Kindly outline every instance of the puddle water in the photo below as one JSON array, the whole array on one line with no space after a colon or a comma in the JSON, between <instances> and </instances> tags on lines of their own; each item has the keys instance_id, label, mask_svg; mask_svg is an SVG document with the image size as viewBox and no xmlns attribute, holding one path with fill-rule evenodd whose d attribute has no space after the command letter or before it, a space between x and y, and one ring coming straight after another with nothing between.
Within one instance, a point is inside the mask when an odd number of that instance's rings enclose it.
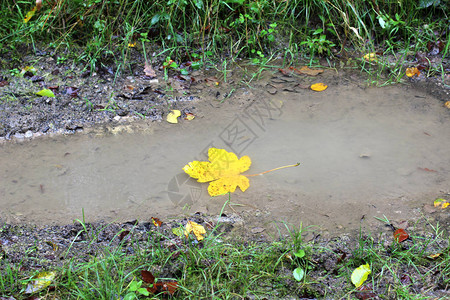
<instances>
[{"instance_id":1,"label":"puddle water","mask_svg":"<svg viewBox=\"0 0 450 300\"><path fill-rule=\"evenodd\" d=\"M195 159L205 160L207 147L214 146L252 157L252 165L247 174L253 174L288 164L301 163L299 167L286 169L250 178L250 188L244 193L238 191L231 196L234 209L264 225L273 220L282 220L293 223L315 224L330 230L334 228L358 228L362 215L371 220L373 216L406 219L418 213L417 208L448 191L450 184L450 130L450 114L438 100L405 87L364 88L337 85L321 93L303 90L299 93L279 92L273 96L260 90L241 97L249 103L239 106L230 99L221 106L198 102L199 116L192 121L183 121L176 125L164 123L151 125L147 131L131 134L84 134L0 145L0 192L1 218L10 222L65 223L82 218L82 208L88 221L147 219L153 216L165 218L198 211L213 214L218 214L228 197L222 196L211 199L207 194L207 185L188 180L181 169L186 163Z\"/></svg>"}]
</instances>

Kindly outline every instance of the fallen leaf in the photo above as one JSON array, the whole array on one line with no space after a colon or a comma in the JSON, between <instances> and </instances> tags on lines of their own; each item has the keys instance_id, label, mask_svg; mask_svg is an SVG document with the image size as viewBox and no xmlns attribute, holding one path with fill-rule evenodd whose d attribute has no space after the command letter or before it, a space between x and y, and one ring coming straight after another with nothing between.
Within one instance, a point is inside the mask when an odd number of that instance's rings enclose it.
<instances>
[{"instance_id":1,"label":"fallen leaf","mask_svg":"<svg viewBox=\"0 0 450 300\"><path fill-rule=\"evenodd\" d=\"M162 282L157 282L152 285L152 287L148 287L147 290L152 293L154 294L158 294L163 293L173 295L176 291L178 287L178 282L176 281L164 281Z\"/></svg>"},{"instance_id":2,"label":"fallen leaf","mask_svg":"<svg viewBox=\"0 0 450 300\"><path fill-rule=\"evenodd\" d=\"M184 227L180 226L181 227L172 228L172 233L177 236L180 237L182 237L184 233Z\"/></svg>"},{"instance_id":3,"label":"fallen leaf","mask_svg":"<svg viewBox=\"0 0 450 300\"><path fill-rule=\"evenodd\" d=\"M149 271L145 270L141 270L141 275L142 279L145 283L152 284L154 283L155 279L154 275Z\"/></svg>"},{"instance_id":4,"label":"fallen leaf","mask_svg":"<svg viewBox=\"0 0 450 300\"><path fill-rule=\"evenodd\" d=\"M56 276L56 272L51 271L47 272L41 272L31 278L33 279L27 286L25 293L29 294L37 292L42 290L49 286Z\"/></svg>"},{"instance_id":5,"label":"fallen leaf","mask_svg":"<svg viewBox=\"0 0 450 300\"><path fill-rule=\"evenodd\" d=\"M35 7L34 7L28 12L27 13L23 20L23 23L27 23L34 15L38 8L36 5Z\"/></svg>"},{"instance_id":6,"label":"fallen leaf","mask_svg":"<svg viewBox=\"0 0 450 300\"><path fill-rule=\"evenodd\" d=\"M145 75L151 78L155 78L156 77L156 73L152 67L147 61L144 66L144 71Z\"/></svg>"},{"instance_id":7,"label":"fallen leaf","mask_svg":"<svg viewBox=\"0 0 450 300\"><path fill-rule=\"evenodd\" d=\"M357 268L352 272L351 279L352 283L356 286L354 287L360 287L367 279L369 274L370 275L371 274L370 265L368 264L364 265L362 265Z\"/></svg>"},{"instance_id":8,"label":"fallen leaf","mask_svg":"<svg viewBox=\"0 0 450 300\"><path fill-rule=\"evenodd\" d=\"M66 92L66 94L72 96L70 97L74 98L78 97L78 93L79 89L75 87L69 87L71 86L67 87L66 88L65 94Z\"/></svg>"},{"instance_id":9,"label":"fallen leaf","mask_svg":"<svg viewBox=\"0 0 450 300\"><path fill-rule=\"evenodd\" d=\"M412 68L407 68L405 72L408 77L413 77L415 75L419 76L420 75L420 71L415 67L410 67Z\"/></svg>"},{"instance_id":10,"label":"fallen leaf","mask_svg":"<svg viewBox=\"0 0 450 300\"><path fill-rule=\"evenodd\" d=\"M317 83L310 86L310 87L312 90L320 92L325 90L326 88L327 90L327 85L326 85L323 83Z\"/></svg>"},{"instance_id":11,"label":"fallen leaf","mask_svg":"<svg viewBox=\"0 0 450 300\"><path fill-rule=\"evenodd\" d=\"M195 117L195 115L191 113L187 113L185 119L186 120L193 120Z\"/></svg>"},{"instance_id":12,"label":"fallen leaf","mask_svg":"<svg viewBox=\"0 0 450 300\"><path fill-rule=\"evenodd\" d=\"M184 233L186 237L187 238L192 231L196 237L198 241L200 241L204 239L204 235L206 234L206 231L204 227L203 226L192 221L188 221L186 225L186 227Z\"/></svg>"},{"instance_id":13,"label":"fallen leaf","mask_svg":"<svg viewBox=\"0 0 450 300\"><path fill-rule=\"evenodd\" d=\"M310 69L309 67L305 66L301 67L303 68L298 69L294 69L295 72L299 74L302 74L310 76L316 76L324 71L320 69Z\"/></svg>"},{"instance_id":14,"label":"fallen leaf","mask_svg":"<svg viewBox=\"0 0 450 300\"><path fill-rule=\"evenodd\" d=\"M31 77L35 75L37 71L35 67L29 66L27 66L23 68L20 73L20 76L27 77Z\"/></svg>"},{"instance_id":15,"label":"fallen leaf","mask_svg":"<svg viewBox=\"0 0 450 300\"><path fill-rule=\"evenodd\" d=\"M131 232L128 230L124 230L120 232L119 236L119 240L122 241L124 237L125 237Z\"/></svg>"},{"instance_id":16,"label":"fallen leaf","mask_svg":"<svg viewBox=\"0 0 450 300\"><path fill-rule=\"evenodd\" d=\"M446 101L444 105L445 107L450 109L450 101Z\"/></svg>"},{"instance_id":17,"label":"fallen leaf","mask_svg":"<svg viewBox=\"0 0 450 300\"><path fill-rule=\"evenodd\" d=\"M371 53L368 53L362 57L367 61L372 62L377 62L377 56L375 52Z\"/></svg>"},{"instance_id":18,"label":"fallen leaf","mask_svg":"<svg viewBox=\"0 0 450 300\"><path fill-rule=\"evenodd\" d=\"M419 167L418 169L423 171L437 173L437 171L432 169L427 168L423 168Z\"/></svg>"},{"instance_id":19,"label":"fallen leaf","mask_svg":"<svg viewBox=\"0 0 450 300\"><path fill-rule=\"evenodd\" d=\"M427 256L427 258L434 260L435 259L439 257L442 253L435 253L437 254L432 254Z\"/></svg>"},{"instance_id":20,"label":"fallen leaf","mask_svg":"<svg viewBox=\"0 0 450 300\"><path fill-rule=\"evenodd\" d=\"M7 78L0 76L0 87L5 87L3 86L9 85L9 81L8 83Z\"/></svg>"},{"instance_id":21,"label":"fallen leaf","mask_svg":"<svg viewBox=\"0 0 450 300\"><path fill-rule=\"evenodd\" d=\"M406 274L405 274L401 276L400 281L403 285L410 285L412 282L411 278Z\"/></svg>"},{"instance_id":22,"label":"fallen leaf","mask_svg":"<svg viewBox=\"0 0 450 300\"><path fill-rule=\"evenodd\" d=\"M161 221L157 218L152 217L152 219L151 217L153 223L155 227L160 227L162 225L162 221Z\"/></svg>"},{"instance_id":23,"label":"fallen leaf","mask_svg":"<svg viewBox=\"0 0 450 300\"><path fill-rule=\"evenodd\" d=\"M47 244L52 247L53 251L57 251L59 247L58 246L58 245L51 241L45 241L46 243Z\"/></svg>"},{"instance_id":24,"label":"fallen leaf","mask_svg":"<svg viewBox=\"0 0 450 300\"><path fill-rule=\"evenodd\" d=\"M357 299L361 300L378 299L378 295L373 292L373 288L372 284L367 284L357 288L356 297Z\"/></svg>"},{"instance_id":25,"label":"fallen leaf","mask_svg":"<svg viewBox=\"0 0 450 300\"><path fill-rule=\"evenodd\" d=\"M443 209L449 206L450 204L448 201L442 198L439 198L434 201L434 207L439 207Z\"/></svg>"},{"instance_id":26,"label":"fallen leaf","mask_svg":"<svg viewBox=\"0 0 450 300\"><path fill-rule=\"evenodd\" d=\"M200 182L210 182L208 189L209 196L215 196L224 194L235 191L235 190L238 185L243 193L249 186L249 178L239 174L250 169L251 159L247 156L243 156L239 160L235 153L229 152L223 149L211 148L208 150L209 162L203 161L193 161L184 166L183 169L188 175Z\"/></svg>"},{"instance_id":27,"label":"fallen leaf","mask_svg":"<svg viewBox=\"0 0 450 300\"><path fill-rule=\"evenodd\" d=\"M54 93L51 90L47 89L42 89L42 90L36 93L36 94L40 96L51 97L55 97Z\"/></svg>"},{"instance_id":28,"label":"fallen leaf","mask_svg":"<svg viewBox=\"0 0 450 300\"><path fill-rule=\"evenodd\" d=\"M290 71L280 68L278 68L278 71L284 75L287 76L288 76L292 73Z\"/></svg>"},{"instance_id":29,"label":"fallen leaf","mask_svg":"<svg viewBox=\"0 0 450 300\"><path fill-rule=\"evenodd\" d=\"M404 241L409 238L409 236L405 230L401 228L400 228L394 231L394 239L399 243L403 242Z\"/></svg>"},{"instance_id":30,"label":"fallen leaf","mask_svg":"<svg viewBox=\"0 0 450 300\"><path fill-rule=\"evenodd\" d=\"M181 112L178 110L172 110L167 116L167 122L174 124L178 123L178 119L177 119L180 115L181 117Z\"/></svg>"}]
</instances>

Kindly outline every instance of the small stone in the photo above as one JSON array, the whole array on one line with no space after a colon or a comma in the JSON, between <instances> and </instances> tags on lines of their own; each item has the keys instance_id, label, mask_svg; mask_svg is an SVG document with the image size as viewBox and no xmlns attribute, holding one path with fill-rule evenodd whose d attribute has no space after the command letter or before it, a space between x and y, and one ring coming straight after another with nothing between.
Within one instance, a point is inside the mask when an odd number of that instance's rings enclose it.
<instances>
[{"instance_id":1,"label":"small stone","mask_svg":"<svg viewBox=\"0 0 450 300\"><path fill-rule=\"evenodd\" d=\"M24 139L25 137L25 135L21 133L15 133L14 136L16 139Z\"/></svg>"},{"instance_id":2,"label":"small stone","mask_svg":"<svg viewBox=\"0 0 450 300\"><path fill-rule=\"evenodd\" d=\"M25 138L29 138L33 137L33 132L30 130L29 130L25 133L24 137L25 135Z\"/></svg>"},{"instance_id":3,"label":"small stone","mask_svg":"<svg viewBox=\"0 0 450 300\"><path fill-rule=\"evenodd\" d=\"M256 234L261 233L266 230L265 229L265 228L260 227L256 227L251 229L251 233Z\"/></svg>"}]
</instances>

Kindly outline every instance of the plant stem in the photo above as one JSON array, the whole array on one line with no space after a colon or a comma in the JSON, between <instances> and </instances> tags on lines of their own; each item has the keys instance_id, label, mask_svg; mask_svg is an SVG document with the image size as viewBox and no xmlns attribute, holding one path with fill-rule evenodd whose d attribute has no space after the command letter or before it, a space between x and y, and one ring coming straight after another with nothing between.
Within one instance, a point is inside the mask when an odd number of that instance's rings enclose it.
<instances>
[{"instance_id":1,"label":"plant stem","mask_svg":"<svg viewBox=\"0 0 450 300\"><path fill-rule=\"evenodd\" d=\"M247 177L251 177L265 174L266 173L267 173L278 170L290 167L296 167L300 165L300 163L295 163L297 164L288 165L276 168L263 172L256 174L247 175L241 174Z\"/></svg>"}]
</instances>

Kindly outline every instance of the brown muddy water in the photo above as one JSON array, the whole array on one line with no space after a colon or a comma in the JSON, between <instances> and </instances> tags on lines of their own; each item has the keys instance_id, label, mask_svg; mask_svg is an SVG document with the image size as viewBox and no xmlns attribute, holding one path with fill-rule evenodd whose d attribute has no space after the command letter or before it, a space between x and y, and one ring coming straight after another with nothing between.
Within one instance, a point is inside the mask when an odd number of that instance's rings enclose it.
<instances>
[{"instance_id":1,"label":"brown muddy water","mask_svg":"<svg viewBox=\"0 0 450 300\"><path fill-rule=\"evenodd\" d=\"M358 228L364 218L364 226L378 222L373 217L387 217L391 220L408 219L420 215L422 206L449 192L450 182L450 112L436 99L401 85L381 88L364 87L360 84L330 84L328 89L321 93L299 88L295 93L275 86L281 82L274 80L269 88L278 90L274 95L260 89L235 91L236 96L225 100L222 104L215 100L200 101L196 104L197 116L193 121L180 120L180 124L154 123L139 127L143 129L131 133L124 131L119 133L98 129L86 134L35 139L18 143L5 143L0 146L0 218L8 222L57 223L69 223L82 217L82 210L87 221L119 221L157 217L165 219L199 211L210 214L219 214L228 196L209 198L206 185L188 179L181 169L185 164L196 159L206 160L207 149L212 146L252 157L252 166L246 174L254 174L287 164L302 163L299 167L286 169L250 178L250 187L244 194L239 190L229 198L233 205L224 207L226 212L239 211L254 226L266 226L275 220L296 224L315 225L330 231Z\"/></svg>"}]
</instances>

